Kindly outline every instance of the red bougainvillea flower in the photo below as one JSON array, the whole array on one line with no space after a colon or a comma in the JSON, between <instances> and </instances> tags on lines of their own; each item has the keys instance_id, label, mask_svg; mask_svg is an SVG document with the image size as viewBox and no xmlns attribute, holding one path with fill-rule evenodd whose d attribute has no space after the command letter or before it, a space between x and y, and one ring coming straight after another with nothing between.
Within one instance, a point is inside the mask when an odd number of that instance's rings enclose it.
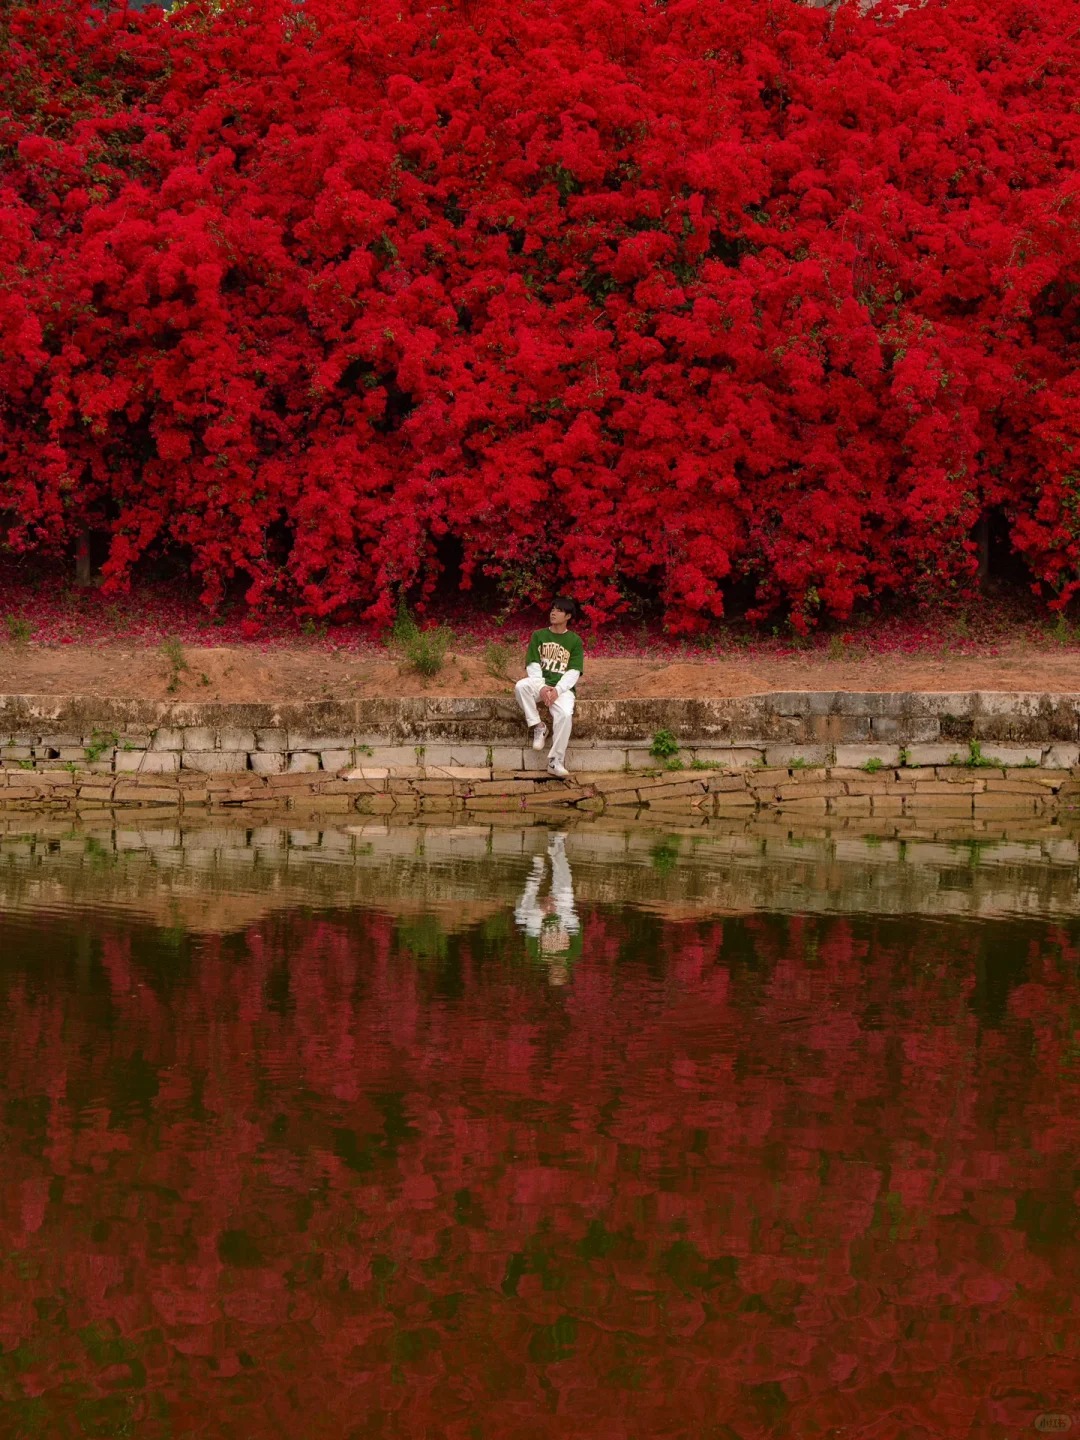
<instances>
[{"instance_id":1,"label":"red bougainvillea flower","mask_svg":"<svg viewBox=\"0 0 1080 1440\"><path fill-rule=\"evenodd\" d=\"M13 551L60 551L87 529L108 538L107 583L122 588L143 557L178 549L212 605L239 579L250 604L388 620L402 591L423 604L443 576L467 588L481 574L524 598L557 581L573 586L597 621L658 595L672 629L699 629L737 597L755 616L781 606L802 630L874 596L948 597L972 582L978 521L993 516L1053 605L1080 588L1077 354L1080 40L1072 0L987 0L815 9L784 0L675 0L646 7L626 0L477 0L449 9L411 0L251 0L141 12L8 2L3 9L0 105L0 504L4 541Z\"/></svg>"}]
</instances>

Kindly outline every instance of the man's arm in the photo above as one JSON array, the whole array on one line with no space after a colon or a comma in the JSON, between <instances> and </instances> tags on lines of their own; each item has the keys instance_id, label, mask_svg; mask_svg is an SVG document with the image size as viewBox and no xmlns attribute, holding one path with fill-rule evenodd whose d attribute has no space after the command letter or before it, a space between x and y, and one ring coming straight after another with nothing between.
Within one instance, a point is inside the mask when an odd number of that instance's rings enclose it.
<instances>
[{"instance_id":1,"label":"man's arm","mask_svg":"<svg viewBox=\"0 0 1080 1440\"><path fill-rule=\"evenodd\" d=\"M527 649L525 670L527 676L535 681L543 682L543 673L540 661L539 643L537 632L533 632Z\"/></svg>"},{"instance_id":2,"label":"man's arm","mask_svg":"<svg viewBox=\"0 0 1080 1440\"><path fill-rule=\"evenodd\" d=\"M577 637L570 647L570 666L557 683L555 688L560 694L573 687L583 672L583 646Z\"/></svg>"}]
</instances>

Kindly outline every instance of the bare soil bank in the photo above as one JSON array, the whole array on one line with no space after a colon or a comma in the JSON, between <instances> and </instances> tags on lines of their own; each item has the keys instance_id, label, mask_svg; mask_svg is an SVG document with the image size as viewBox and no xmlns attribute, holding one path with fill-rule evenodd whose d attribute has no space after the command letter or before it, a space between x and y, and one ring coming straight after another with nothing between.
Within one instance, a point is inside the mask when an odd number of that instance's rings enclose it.
<instances>
[{"instance_id":1,"label":"bare soil bank","mask_svg":"<svg viewBox=\"0 0 1080 1440\"><path fill-rule=\"evenodd\" d=\"M254 646L184 647L186 666L175 675L161 651L153 647L1 645L0 650L0 693L81 695L128 699L241 702L263 701L344 700L367 697L497 695L508 693L511 680L490 675L482 653L451 654L439 676L426 681L380 650L362 653L316 647L264 650ZM1080 651L1072 648L1043 652L1015 642L986 655L924 656L892 653L858 658L825 659L819 654L772 657L732 655L708 660L590 659L580 693L583 698L705 698L797 690L842 691L971 690L1073 692L1080 690ZM511 661L508 676L524 673L521 666Z\"/></svg>"}]
</instances>

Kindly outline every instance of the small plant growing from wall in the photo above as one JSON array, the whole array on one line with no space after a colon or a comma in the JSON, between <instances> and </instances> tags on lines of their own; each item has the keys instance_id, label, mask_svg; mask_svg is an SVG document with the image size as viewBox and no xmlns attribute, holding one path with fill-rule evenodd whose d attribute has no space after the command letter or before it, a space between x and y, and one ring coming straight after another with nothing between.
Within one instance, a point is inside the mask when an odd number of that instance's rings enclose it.
<instances>
[{"instance_id":1,"label":"small plant growing from wall","mask_svg":"<svg viewBox=\"0 0 1080 1440\"><path fill-rule=\"evenodd\" d=\"M655 731L650 747L650 755L655 759L666 762L670 768L671 764L678 756L680 746L676 736L669 728L663 728Z\"/></svg>"}]
</instances>

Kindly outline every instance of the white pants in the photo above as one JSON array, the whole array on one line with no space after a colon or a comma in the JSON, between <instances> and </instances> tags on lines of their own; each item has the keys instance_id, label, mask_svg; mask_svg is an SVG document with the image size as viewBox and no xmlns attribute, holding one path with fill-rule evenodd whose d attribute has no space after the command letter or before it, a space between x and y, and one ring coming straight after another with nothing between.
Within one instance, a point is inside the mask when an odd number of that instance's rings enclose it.
<instances>
[{"instance_id":1,"label":"white pants","mask_svg":"<svg viewBox=\"0 0 1080 1440\"><path fill-rule=\"evenodd\" d=\"M552 738L549 754L549 759L564 764L566 751L571 732L575 700L574 691L571 689L560 693L551 708L552 724ZM526 677L517 682L515 689L517 701L524 713L527 724L530 728L542 722L537 705L537 698L545 682Z\"/></svg>"}]
</instances>

